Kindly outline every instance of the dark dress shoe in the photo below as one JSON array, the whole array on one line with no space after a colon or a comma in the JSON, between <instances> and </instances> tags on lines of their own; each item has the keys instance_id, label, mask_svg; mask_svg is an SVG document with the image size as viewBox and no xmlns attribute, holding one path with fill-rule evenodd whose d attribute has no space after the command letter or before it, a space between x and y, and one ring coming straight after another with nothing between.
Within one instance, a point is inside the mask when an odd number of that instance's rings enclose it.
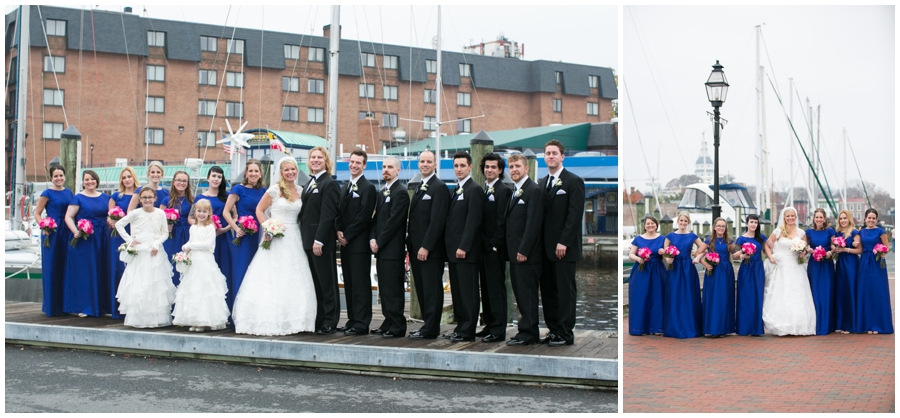
<instances>
[{"instance_id":1,"label":"dark dress shoe","mask_svg":"<svg viewBox=\"0 0 900 418\"><path fill-rule=\"evenodd\" d=\"M529 341L519 340L514 338L508 341L507 340L507 345L514 346L526 346L531 344L533 342Z\"/></svg>"},{"instance_id":2,"label":"dark dress shoe","mask_svg":"<svg viewBox=\"0 0 900 418\"><path fill-rule=\"evenodd\" d=\"M470 342L475 340L475 337L465 337L459 334L454 334L454 335L450 337L450 341L453 342Z\"/></svg>"},{"instance_id":3,"label":"dark dress shoe","mask_svg":"<svg viewBox=\"0 0 900 418\"><path fill-rule=\"evenodd\" d=\"M336 331L343 332L345 332L353 328L349 326L345 324L346 325L336 328Z\"/></svg>"},{"instance_id":4,"label":"dark dress shoe","mask_svg":"<svg viewBox=\"0 0 900 418\"><path fill-rule=\"evenodd\" d=\"M415 332L409 334L409 338L412 339L436 339L437 337L436 335L432 336L427 336L423 334L419 331L415 331Z\"/></svg>"},{"instance_id":5,"label":"dark dress shoe","mask_svg":"<svg viewBox=\"0 0 900 418\"><path fill-rule=\"evenodd\" d=\"M490 343L494 342L503 341L505 340L505 336L499 336L491 334L486 335L481 341L485 343Z\"/></svg>"},{"instance_id":6,"label":"dark dress shoe","mask_svg":"<svg viewBox=\"0 0 900 418\"><path fill-rule=\"evenodd\" d=\"M548 333L545 337L540 339L539 343L542 344L547 344L551 341L556 337L556 335L552 333Z\"/></svg>"},{"instance_id":7,"label":"dark dress shoe","mask_svg":"<svg viewBox=\"0 0 900 418\"><path fill-rule=\"evenodd\" d=\"M480 331L475 334L476 337L485 337L491 335L490 330L487 326Z\"/></svg>"},{"instance_id":8,"label":"dark dress shoe","mask_svg":"<svg viewBox=\"0 0 900 418\"><path fill-rule=\"evenodd\" d=\"M377 328L370 331L371 334L382 334L386 331L380 328Z\"/></svg>"},{"instance_id":9,"label":"dark dress shoe","mask_svg":"<svg viewBox=\"0 0 900 418\"><path fill-rule=\"evenodd\" d=\"M344 331L344 335L349 336L357 336L368 335L368 333L366 330L362 329L352 328L352 327Z\"/></svg>"},{"instance_id":10,"label":"dark dress shoe","mask_svg":"<svg viewBox=\"0 0 900 418\"><path fill-rule=\"evenodd\" d=\"M321 335L325 335L332 334L336 331L333 327L329 326L323 326L318 330L317 329L316 334Z\"/></svg>"},{"instance_id":11,"label":"dark dress shoe","mask_svg":"<svg viewBox=\"0 0 900 418\"><path fill-rule=\"evenodd\" d=\"M403 334L395 333L394 333L390 331L385 331L382 335L383 338L400 338L404 336Z\"/></svg>"},{"instance_id":12,"label":"dark dress shoe","mask_svg":"<svg viewBox=\"0 0 900 418\"><path fill-rule=\"evenodd\" d=\"M453 333L446 334L442 334L441 336L446 339L450 339L457 335L459 335L455 332L451 332Z\"/></svg>"},{"instance_id":13,"label":"dark dress shoe","mask_svg":"<svg viewBox=\"0 0 900 418\"><path fill-rule=\"evenodd\" d=\"M554 335L554 338L550 341L548 343L549 346L557 346L572 345L574 344L574 340L570 342L565 340L564 338L560 336Z\"/></svg>"}]
</instances>

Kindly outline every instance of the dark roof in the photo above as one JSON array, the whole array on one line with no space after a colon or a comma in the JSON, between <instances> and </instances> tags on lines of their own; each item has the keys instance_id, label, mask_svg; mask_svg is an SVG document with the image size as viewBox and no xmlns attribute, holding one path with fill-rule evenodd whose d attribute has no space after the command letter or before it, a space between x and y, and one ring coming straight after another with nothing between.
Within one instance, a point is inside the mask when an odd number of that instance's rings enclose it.
<instances>
[{"instance_id":1,"label":"dark roof","mask_svg":"<svg viewBox=\"0 0 900 418\"><path fill-rule=\"evenodd\" d=\"M41 18L67 21L67 44L69 49L93 50L95 37L97 52L147 56L148 50L146 32L152 30L166 32L166 55L168 59L200 62L199 36L244 40L244 53L241 57L245 66L284 69L283 48L284 44L319 47L329 50L329 38L300 34L257 30L141 17L136 14L107 11L75 9L46 6L31 6L31 46L46 47L40 23ZM520 92L556 92L555 71L563 72L562 93L580 96L591 96L587 76L599 76L599 98L617 99L617 89L611 68L547 61L525 61L512 58L494 57L443 51L442 67L442 83L449 86L460 86L459 64L472 64L472 80L475 87ZM340 45L339 75L362 76L362 65L359 52L398 56L399 79L405 81L426 82L427 78L425 60L436 60L436 50L342 39ZM6 15L7 26L16 19L17 10Z\"/></svg>"},{"instance_id":2,"label":"dark roof","mask_svg":"<svg viewBox=\"0 0 900 418\"><path fill-rule=\"evenodd\" d=\"M591 123L588 135L588 140L587 145L588 149L595 147L618 147L618 139L616 133L616 128L615 123Z\"/></svg>"}]
</instances>

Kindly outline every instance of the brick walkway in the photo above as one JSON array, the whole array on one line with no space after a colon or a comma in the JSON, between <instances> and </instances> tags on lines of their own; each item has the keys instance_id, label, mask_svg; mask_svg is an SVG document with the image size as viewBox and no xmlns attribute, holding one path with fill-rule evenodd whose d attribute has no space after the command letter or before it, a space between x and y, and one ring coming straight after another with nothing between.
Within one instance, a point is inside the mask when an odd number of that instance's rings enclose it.
<instances>
[{"instance_id":1,"label":"brick walkway","mask_svg":"<svg viewBox=\"0 0 900 418\"><path fill-rule=\"evenodd\" d=\"M895 412L895 335L839 335L796 337L745 337L732 335L724 338L699 338L682 340L655 336L633 336L623 332L623 412ZM893 274L890 281L893 303L894 295ZM622 326L627 330L627 318Z\"/></svg>"}]
</instances>

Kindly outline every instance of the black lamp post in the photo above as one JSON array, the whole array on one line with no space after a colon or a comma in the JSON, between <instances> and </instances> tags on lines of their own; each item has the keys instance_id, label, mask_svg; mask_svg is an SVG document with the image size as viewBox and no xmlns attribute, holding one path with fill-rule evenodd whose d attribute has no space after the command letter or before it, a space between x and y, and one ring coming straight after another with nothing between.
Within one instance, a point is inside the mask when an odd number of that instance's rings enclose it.
<instances>
[{"instance_id":1,"label":"black lamp post","mask_svg":"<svg viewBox=\"0 0 900 418\"><path fill-rule=\"evenodd\" d=\"M719 173L718 150L720 142L720 137L719 133L720 125L720 114L719 109L725 101L729 85L722 70L724 68L718 61L712 66L713 70L705 84L708 98L714 109L714 200L712 208L712 215L713 221L721 216L721 207L719 204Z\"/></svg>"},{"instance_id":2,"label":"black lamp post","mask_svg":"<svg viewBox=\"0 0 900 418\"><path fill-rule=\"evenodd\" d=\"M94 144L91 144L90 147L90 166L93 167L93 158Z\"/></svg>"}]
</instances>

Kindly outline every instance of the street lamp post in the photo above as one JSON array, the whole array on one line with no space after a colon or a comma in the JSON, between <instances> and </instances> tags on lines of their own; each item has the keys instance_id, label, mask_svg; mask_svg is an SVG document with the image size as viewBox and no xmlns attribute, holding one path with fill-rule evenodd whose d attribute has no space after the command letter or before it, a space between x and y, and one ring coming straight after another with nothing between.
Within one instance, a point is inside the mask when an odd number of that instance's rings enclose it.
<instances>
[{"instance_id":1,"label":"street lamp post","mask_svg":"<svg viewBox=\"0 0 900 418\"><path fill-rule=\"evenodd\" d=\"M91 144L90 147L90 166L93 167L93 158L94 144Z\"/></svg>"},{"instance_id":2,"label":"street lamp post","mask_svg":"<svg viewBox=\"0 0 900 418\"><path fill-rule=\"evenodd\" d=\"M719 204L719 163L718 159L719 153L720 136L719 132L720 128L720 113L719 109L725 101L729 85L722 70L724 68L718 61L712 66L713 70L705 84L708 98L714 109L714 200L712 208L712 215L713 221L721 216L721 207Z\"/></svg>"}]
</instances>

